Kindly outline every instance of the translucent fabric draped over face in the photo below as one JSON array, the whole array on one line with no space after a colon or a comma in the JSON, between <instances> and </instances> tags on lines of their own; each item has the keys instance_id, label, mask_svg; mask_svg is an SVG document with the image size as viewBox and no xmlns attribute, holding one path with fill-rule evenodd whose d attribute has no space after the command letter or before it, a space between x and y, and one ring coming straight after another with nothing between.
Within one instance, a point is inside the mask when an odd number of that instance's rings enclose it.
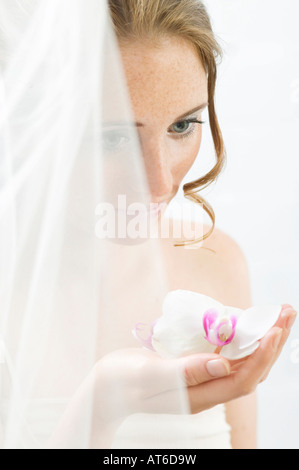
<instances>
[{"instance_id":1,"label":"translucent fabric draped over face","mask_svg":"<svg viewBox=\"0 0 299 470\"><path fill-rule=\"evenodd\" d=\"M143 229L149 213L133 210L148 206L150 200L139 142L133 122L118 49L108 18L107 5L103 0L59 0L11 1L0 0L0 50L1 64L0 97L0 273L1 409L1 447L6 448L69 447L82 448L111 446L119 425L131 415L184 414L188 409L183 380L177 368L165 363L162 370L160 359L154 366L152 352L143 349L131 332L138 322L148 326L161 314L161 305L167 290L167 279L160 254L159 241ZM144 420L136 420L136 432L141 433ZM132 207L129 216L125 210L134 202L141 205ZM173 440L182 436L177 432L173 431Z\"/></svg>"}]
</instances>

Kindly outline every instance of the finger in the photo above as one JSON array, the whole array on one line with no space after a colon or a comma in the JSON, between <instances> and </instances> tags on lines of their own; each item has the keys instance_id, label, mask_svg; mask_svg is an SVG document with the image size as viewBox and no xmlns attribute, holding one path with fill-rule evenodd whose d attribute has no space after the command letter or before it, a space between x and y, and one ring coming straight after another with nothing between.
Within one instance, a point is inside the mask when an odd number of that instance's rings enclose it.
<instances>
[{"instance_id":1,"label":"finger","mask_svg":"<svg viewBox=\"0 0 299 470\"><path fill-rule=\"evenodd\" d=\"M278 326L279 326L283 329L282 336L280 341L276 352L273 356L272 361L264 375L261 379L263 382L267 377L270 371L274 364L277 360L280 355L285 344L288 338L297 316L297 312L293 308L293 307L288 305L284 305L280 316L276 324Z\"/></svg>"},{"instance_id":2,"label":"finger","mask_svg":"<svg viewBox=\"0 0 299 470\"><path fill-rule=\"evenodd\" d=\"M230 375L230 365L228 360L222 357L217 354L199 354L189 356L180 360L184 373L185 382L188 387L196 386L200 384L212 380L210 379L221 378Z\"/></svg>"},{"instance_id":3,"label":"finger","mask_svg":"<svg viewBox=\"0 0 299 470\"><path fill-rule=\"evenodd\" d=\"M216 354L195 354L176 359L163 359L158 356L144 353L143 356L148 360L141 376L143 393L140 405L143 412L152 413L177 413L180 408L181 398L181 391L186 389L186 387L193 387L216 378L226 376L230 373L230 368L229 361Z\"/></svg>"},{"instance_id":4,"label":"finger","mask_svg":"<svg viewBox=\"0 0 299 470\"><path fill-rule=\"evenodd\" d=\"M181 405L181 394L177 392L180 390L188 390L192 388L197 389L199 385L209 381L215 381L220 380L219 377L226 377L230 372L230 365L228 360L216 354L196 354L173 360L159 360L156 364L155 379L148 382L147 392L144 397L143 406L146 412L165 413L177 413ZM190 408L187 412L192 412Z\"/></svg>"},{"instance_id":5,"label":"finger","mask_svg":"<svg viewBox=\"0 0 299 470\"><path fill-rule=\"evenodd\" d=\"M290 305L288 304L284 304L283 306L282 304L282 309L279 317L275 325L273 326L277 326L281 328L286 328L284 329L290 330L294 323L296 319L297 313L294 308Z\"/></svg>"},{"instance_id":6,"label":"finger","mask_svg":"<svg viewBox=\"0 0 299 470\"><path fill-rule=\"evenodd\" d=\"M279 319L282 323L278 325L282 328L283 328L283 332L281 341L278 348L276 355L276 359L278 358L285 343L288 338L297 316L297 312L290 306L286 307L288 308L283 309Z\"/></svg>"},{"instance_id":7,"label":"finger","mask_svg":"<svg viewBox=\"0 0 299 470\"><path fill-rule=\"evenodd\" d=\"M273 359L275 356L279 347L283 332L282 328L277 327L273 327L261 340L258 348L248 359L239 370L237 379L238 383L244 386L245 394L249 393L254 390L256 386L264 375L273 364Z\"/></svg>"}]
</instances>

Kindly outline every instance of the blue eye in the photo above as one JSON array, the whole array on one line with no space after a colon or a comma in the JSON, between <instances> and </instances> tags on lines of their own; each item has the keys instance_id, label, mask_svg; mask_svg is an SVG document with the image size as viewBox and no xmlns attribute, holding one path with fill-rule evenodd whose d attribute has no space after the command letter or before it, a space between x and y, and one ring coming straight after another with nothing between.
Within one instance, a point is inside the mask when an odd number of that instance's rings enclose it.
<instances>
[{"instance_id":1,"label":"blue eye","mask_svg":"<svg viewBox=\"0 0 299 470\"><path fill-rule=\"evenodd\" d=\"M188 120L181 121L174 124L170 127L170 132L175 135L176 133L179 138L187 137L193 133L195 129L195 125L198 124L202 124L205 122L195 119L186 119Z\"/></svg>"},{"instance_id":2,"label":"blue eye","mask_svg":"<svg viewBox=\"0 0 299 470\"><path fill-rule=\"evenodd\" d=\"M183 121L181 122L175 123L172 127L174 132L179 133L184 133L190 129L191 123L188 121Z\"/></svg>"},{"instance_id":3,"label":"blue eye","mask_svg":"<svg viewBox=\"0 0 299 470\"><path fill-rule=\"evenodd\" d=\"M129 133L124 130L119 130L113 129L115 130L108 130L103 132L102 135L102 141L103 149L107 151L120 151L130 140L130 138Z\"/></svg>"}]
</instances>

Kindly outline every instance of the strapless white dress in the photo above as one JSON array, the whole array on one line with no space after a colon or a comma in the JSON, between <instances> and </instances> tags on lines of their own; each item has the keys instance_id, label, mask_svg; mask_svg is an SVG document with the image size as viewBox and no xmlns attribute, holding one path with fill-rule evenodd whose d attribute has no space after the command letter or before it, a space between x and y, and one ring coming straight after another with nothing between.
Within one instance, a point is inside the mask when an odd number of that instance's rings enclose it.
<instances>
[{"instance_id":1,"label":"strapless white dress","mask_svg":"<svg viewBox=\"0 0 299 470\"><path fill-rule=\"evenodd\" d=\"M211 409L194 415L172 415L168 414L162 415L138 414L132 415L123 421L116 434L112 446L115 449L232 449L231 444L231 429L226 420L224 405L219 405Z\"/></svg>"},{"instance_id":2,"label":"strapless white dress","mask_svg":"<svg viewBox=\"0 0 299 470\"><path fill-rule=\"evenodd\" d=\"M211 409L194 415L157 415L135 414L125 419L117 431L111 449L231 449L230 428L225 418L225 410L223 405L219 405ZM23 449L36 449L46 447L48 438L54 430L57 423L57 419L65 405L64 400L55 400L50 404L40 400L31 405L30 418L23 429L18 448ZM2 416L6 414L2 405Z\"/></svg>"}]
</instances>

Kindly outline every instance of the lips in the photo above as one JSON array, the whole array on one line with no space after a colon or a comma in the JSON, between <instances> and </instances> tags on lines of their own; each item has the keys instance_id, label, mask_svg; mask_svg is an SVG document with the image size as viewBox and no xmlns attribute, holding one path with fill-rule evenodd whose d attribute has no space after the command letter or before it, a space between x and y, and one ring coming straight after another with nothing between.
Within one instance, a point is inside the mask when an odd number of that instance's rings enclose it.
<instances>
[{"instance_id":1,"label":"lips","mask_svg":"<svg viewBox=\"0 0 299 470\"><path fill-rule=\"evenodd\" d=\"M167 203L151 203L150 207L147 210L147 212L156 212L154 213L158 212L162 211L162 210L166 204Z\"/></svg>"},{"instance_id":2,"label":"lips","mask_svg":"<svg viewBox=\"0 0 299 470\"><path fill-rule=\"evenodd\" d=\"M162 201L164 202L156 203L151 203L152 207L153 205L153 210L156 211L161 211L167 206L168 202L169 201Z\"/></svg>"}]
</instances>

